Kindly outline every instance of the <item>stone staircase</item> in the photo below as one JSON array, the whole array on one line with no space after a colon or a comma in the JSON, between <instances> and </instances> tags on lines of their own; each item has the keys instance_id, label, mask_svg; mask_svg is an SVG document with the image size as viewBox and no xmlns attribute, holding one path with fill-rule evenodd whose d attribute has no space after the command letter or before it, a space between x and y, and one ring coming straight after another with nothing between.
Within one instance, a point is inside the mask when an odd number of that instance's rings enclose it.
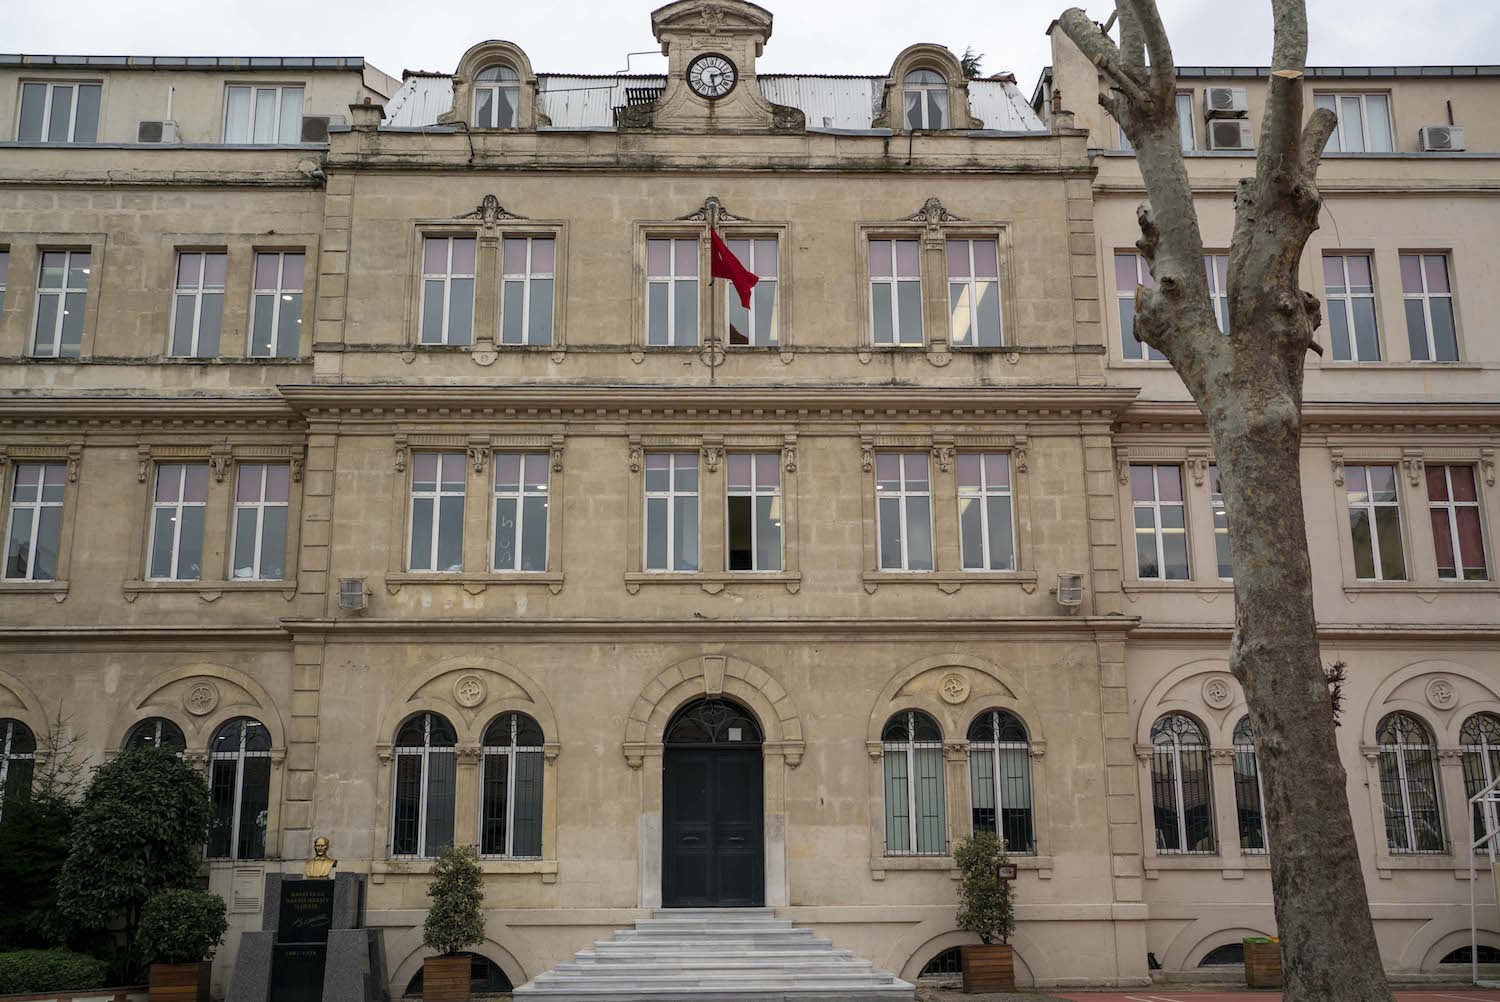
<instances>
[{"instance_id":1,"label":"stone staircase","mask_svg":"<svg viewBox=\"0 0 1500 1002\"><path fill-rule=\"evenodd\" d=\"M681 1001L737 999L758 1002L797 1002L834 999L862 1002L914 999L914 986L813 935L810 929L793 928L789 919L778 918L771 908L748 909L664 909L584 951L514 990L516 999L615 1001L668 999Z\"/></svg>"}]
</instances>

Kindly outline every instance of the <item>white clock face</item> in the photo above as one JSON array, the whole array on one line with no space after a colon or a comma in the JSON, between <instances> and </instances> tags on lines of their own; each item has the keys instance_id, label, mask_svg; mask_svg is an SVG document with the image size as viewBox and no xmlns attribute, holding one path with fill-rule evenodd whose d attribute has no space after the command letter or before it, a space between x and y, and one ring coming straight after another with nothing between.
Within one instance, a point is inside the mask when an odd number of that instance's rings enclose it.
<instances>
[{"instance_id":1,"label":"white clock face","mask_svg":"<svg viewBox=\"0 0 1500 1002\"><path fill-rule=\"evenodd\" d=\"M705 54L694 59L690 64L687 71L687 81L694 92L703 98L714 100L724 97L732 90L736 83L737 73L735 66L727 57L717 54Z\"/></svg>"}]
</instances>

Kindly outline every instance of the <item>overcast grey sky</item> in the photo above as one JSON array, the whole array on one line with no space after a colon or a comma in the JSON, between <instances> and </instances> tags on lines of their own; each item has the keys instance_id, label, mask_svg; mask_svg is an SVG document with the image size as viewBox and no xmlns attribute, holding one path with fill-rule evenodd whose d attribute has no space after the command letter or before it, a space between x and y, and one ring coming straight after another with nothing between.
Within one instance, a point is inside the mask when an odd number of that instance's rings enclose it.
<instances>
[{"instance_id":1,"label":"overcast grey sky","mask_svg":"<svg viewBox=\"0 0 1500 1002\"><path fill-rule=\"evenodd\" d=\"M542 0L533 3L448 0L221 0L189 9L157 0L69 0L66 17L44 0L7 0L0 45L7 52L80 54L361 55L394 77L406 68L450 71L469 44L496 36L523 46L538 71L611 72L625 68L627 51L653 49L648 12L661 3L644 0ZM1012 70L1028 93L1050 55L1044 31L1068 0L800 0L784 3L762 0L775 16L774 32L759 66L760 72L884 73L899 50L916 41L938 41L960 54L967 44L985 54L984 71ZM1309 0L1312 64L1500 63L1500 0ZM1269 57L1271 0L1159 0L1179 64L1261 64ZM660 56L635 56L629 66L648 73L665 65ZM1112 8L1111 0L1094 0L1086 8L1101 20Z\"/></svg>"}]
</instances>

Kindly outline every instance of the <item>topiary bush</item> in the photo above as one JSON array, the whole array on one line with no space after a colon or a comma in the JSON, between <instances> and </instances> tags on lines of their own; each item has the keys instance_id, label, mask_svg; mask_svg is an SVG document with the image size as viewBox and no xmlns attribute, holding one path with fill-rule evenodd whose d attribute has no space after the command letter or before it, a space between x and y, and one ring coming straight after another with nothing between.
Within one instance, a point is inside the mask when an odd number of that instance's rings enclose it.
<instances>
[{"instance_id":1,"label":"topiary bush","mask_svg":"<svg viewBox=\"0 0 1500 1002\"><path fill-rule=\"evenodd\" d=\"M954 860L961 872L958 913L956 919L957 927L977 935L986 946L996 939L1006 944L1014 931L1015 921L1011 882L998 880L995 866L1008 862L1004 842L992 833L980 831L961 840L954 848Z\"/></svg>"},{"instance_id":2,"label":"topiary bush","mask_svg":"<svg viewBox=\"0 0 1500 1002\"><path fill-rule=\"evenodd\" d=\"M227 930L225 902L217 895L207 891L192 889L171 889L159 892L149 899L142 910L137 935L137 943L142 959L147 963L194 963L210 958Z\"/></svg>"},{"instance_id":3,"label":"topiary bush","mask_svg":"<svg viewBox=\"0 0 1500 1002\"><path fill-rule=\"evenodd\" d=\"M484 938L484 923L481 908L483 893L482 875L475 848L471 845L460 848L449 845L440 852L427 893L432 902L424 923L423 940L428 947L444 955L455 954L467 947L481 943Z\"/></svg>"},{"instance_id":4,"label":"topiary bush","mask_svg":"<svg viewBox=\"0 0 1500 1002\"><path fill-rule=\"evenodd\" d=\"M36 994L53 992L96 989L107 985L108 965L104 961L82 954L63 949L44 950L23 950L0 954L0 994Z\"/></svg>"}]
</instances>

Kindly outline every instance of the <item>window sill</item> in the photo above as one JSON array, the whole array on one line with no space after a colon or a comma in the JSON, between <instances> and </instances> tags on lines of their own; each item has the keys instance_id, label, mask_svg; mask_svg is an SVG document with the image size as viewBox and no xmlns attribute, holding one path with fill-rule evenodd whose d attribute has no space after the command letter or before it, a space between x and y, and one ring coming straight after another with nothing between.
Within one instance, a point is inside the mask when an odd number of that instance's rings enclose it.
<instances>
[{"instance_id":1,"label":"window sill","mask_svg":"<svg viewBox=\"0 0 1500 1002\"><path fill-rule=\"evenodd\" d=\"M478 862L481 872L486 875L539 875L543 883L555 883L558 870L557 859L535 859L523 860L487 858L481 857ZM436 858L391 858L373 861L370 870L374 883L383 883L386 875L430 875L435 867Z\"/></svg>"},{"instance_id":2,"label":"window sill","mask_svg":"<svg viewBox=\"0 0 1500 1002\"><path fill-rule=\"evenodd\" d=\"M564 575L560 572L509 572L487 573L445 572L396 572L385 575L385 586L388 594L395 595L404 587L411 586L451 585L461 586L467 593L478 595L491 586L532 585L544 585L554 594L560 593L564 584Z\"/></svg>"},{"instance_id":3,"label":"window sill","mask_svg":"<svg viewBox=\"0 0 1500 1002\"><path fill-rule=\"evenodd\" d=\"M869 861L872 880L884 880L888 871L924 871L931 872L946 871L953 880L961 879L961 872L951 855L939 856L872 856ZM1009 861L1022 871L1035 871L1039 879L1051 879L1053 867L1052 856L1026 855L1012 855Z\"/></svg>"},{"instance_id":4,"label":"window sill","mask_svg":"<svg viewBox=\"0 0 1500 1002\"><path fill-rule=\"evenodd\" d=\"M1344 581L1344 592L1351 594L1418 594L1428 601L1442 593L1492 593L1500 591L1500 582L1490 581L1440 580L1427 582L1364 580Z\"/></svg>"},{"instance_id":5,"label":"window sill","mask_svg":"<svg viewBox=\"0 0 1500 1002\"><path fill-rule=\"evenodd\" d=\"M1200 593L1231 594L1235 591L1233 581L1216 580L1212 581L1182 580L1153 580L1131 579L1122 581L1121 588L1126 594L1139 593Z\"/></svg>"},{"instance_id":6,"label":"window sill","mask_svg":"<svg viewBox=\"0 0 1500 1002\"><path fill-rule=\"evenodd\" d=\"M2 580L0 584L0 594L27 594L50 595L54 597L56 601L61 602L66 598L69 590L69 582L62 580L47 580L43 581L25 580Z\"/></svg>"},{"instance_id":7,"label":"window sill","mask_svg":"<svg viewBox=\"0 0 1500 1002\"><path fill-rule=\"evenodd\" d=\"M127 602L133 602L142 594L196 594L205 602L214 602L225 593L280 593L287 602L295 597L297 586L294 580L128 580L122 584L122 590Z\"/></svg>"},{"instance_id":8,"label":"window sill","mask_svg":"<svg viewBox=\"0 0 1500 1002\"><path fill-rule=\"evenodd\" d=\"M946 594L953 595L966 585L1008 585L1021 587L1028 595L1035 591L1038 579L1034 571L867 571L862 574L862 581L866 592L872 594L882 585L933 585Z\"/></svg>"},{"instance_id":9,"label":"window sill","mask_svg":"<svg viewBox=\"0 0 1500 1002\"><path fill-rule=\"evenodd\" d=\"M1317 363L1317 368L1336 370L1359 369L1363 370L1372 369L1401 371L1418 371L1432 369L1452 371L1482 371L1485 366L1475 363L1461 360L1452 362L1436 361L1362 361L1329 359Z\"/></svg>"},{"instance_id":10,"label":"window sill","mask_svg":"<svg viewBox=\"0 0 1500 1002\"><path fill-rule=\"evenodd\" d=\"M1264 853L1243 853L1233 856L1222 855L1216 852L1178 855L1148 855L1145 860L1144 873L1146 879L1158 879L1160 871L1179 872L1205 872L1218 871L1223 879L1241 879L1245 871L1270 871L1269 855Z\"/></svg>"},{"instance_id":11,"label":"window sill","mask_svg":"<svg viewBox=\"0 0 1500 1002\"><path fill-rule=\"evenodd\" d=\"M795 594L800 590L802 578L799 572L788 571L774 572L762 572L746 571L717 573L709 572L663 572L627 572L624 577L626 589L631 595L636 594L643 585L696 585L709 594L718 594L730 586L755 585L783 585L789 593Z\"/></svg>"},{"instance_id":12,"label":"window sill","mask_svg":"<svg viewBox=\"0 0 1500 1002\"><path fill-rule=\"evenodd\" d=\"M1395 871L1412 872L1430 872L1451 871L1457 876L1461 873L1462 879L1467 880L1468 874L1466 862L1461 861L1452 852L1430 853L1394 854L1385 850L1377 850L1376 867L1380 879L1391 879Z\"/></svg>"}]
</instances>

